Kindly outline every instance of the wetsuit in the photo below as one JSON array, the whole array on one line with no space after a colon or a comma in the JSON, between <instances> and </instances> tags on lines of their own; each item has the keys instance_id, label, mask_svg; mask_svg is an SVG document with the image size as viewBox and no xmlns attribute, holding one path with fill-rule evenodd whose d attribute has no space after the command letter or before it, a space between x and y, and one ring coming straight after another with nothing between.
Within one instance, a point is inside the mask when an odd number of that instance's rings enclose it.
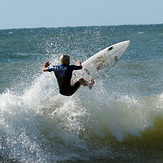
<instances>
[{"instance_id":1,"label":"wetsuit","mask_svg":"<svg viewBox=\"0 0 163 163\"><path fill-rule=\"evenodd\" d=\"M75 93L78 88L80 87L80 83L78 82L77 82L73 85L71 85L71 79L73 70L78 70L82 68L79 66L72 65L61 64L61 65L51 67L53 68L48 68L47 71L52 72L50 71L54 71L56 77L58 82L59 90L60 94L68 96L70 96Z\"/></svg>"}]
</instances>

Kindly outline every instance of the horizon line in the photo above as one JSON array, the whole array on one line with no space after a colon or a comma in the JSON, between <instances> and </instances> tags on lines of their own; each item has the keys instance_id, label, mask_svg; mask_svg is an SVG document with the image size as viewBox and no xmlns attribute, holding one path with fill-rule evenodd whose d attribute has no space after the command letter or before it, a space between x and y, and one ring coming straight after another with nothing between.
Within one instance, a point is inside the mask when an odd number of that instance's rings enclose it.
<instances>
[{"instance_id":1,"label":"horizon line","mask_svg":"<svg viewBox=\"0 0 163 163\"><path fill-rule=\"evenodd\" d=\"M52 27L54 26L44 27L20 27L6 28L0 28L0 30L9 30L24 29L34 29L45 28L49 29L47 28L69 28L84 27L100 27L115 26L132 26L147 25L162 25L163 23L153 23L145 24L147 23L143 24L126 24L112 25L88 25L74 26L58 26L54 27L56 26Z\"/></svg>"}]
</instances>

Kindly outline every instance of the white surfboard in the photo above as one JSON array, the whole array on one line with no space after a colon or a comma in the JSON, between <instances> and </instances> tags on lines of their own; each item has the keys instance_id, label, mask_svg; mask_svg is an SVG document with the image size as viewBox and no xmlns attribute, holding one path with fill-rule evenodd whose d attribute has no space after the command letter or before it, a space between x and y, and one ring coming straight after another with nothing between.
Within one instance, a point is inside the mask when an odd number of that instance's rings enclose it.
<instances>
[{"instance_id":1,"label":"white surfboard","mask_svg":"<svg viewBox=\"0 0 163 163\"><path fill-rule=\"evenodd\" d=\"M86 80L90 78L91 77L96 78L97 75L99 71L105 68L110 68L119 61L124 54L126 50L129 45L130 41L129 40L127 41L119 42L119 43L112 45L97 53L91 57L86 60L86 61L82 63L83 69L81 70L74 71L75 75L75 78L80 78L82 77L86 79Z\"/></svg>"}]
</instances>

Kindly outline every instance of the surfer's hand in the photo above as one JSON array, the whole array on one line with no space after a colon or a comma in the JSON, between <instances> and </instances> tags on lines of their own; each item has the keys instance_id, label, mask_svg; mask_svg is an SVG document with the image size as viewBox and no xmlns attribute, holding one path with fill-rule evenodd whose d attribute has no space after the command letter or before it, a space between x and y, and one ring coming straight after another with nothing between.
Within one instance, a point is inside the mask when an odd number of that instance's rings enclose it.
<instances>
[{"instance_id":1,"label":"surfer's hand","mask_svg":"<svg viewBox=\"0 0 163 163\"><path fill-rule=\"evenodd\" d=\"M51 63L48 61L46 61L44 65L46 67L50 66Z\"/></svg>"},{"instance_id":2,"label":"surfer's hand","mask_svg":"<svg viewBox=\"0 0 163 163\"><path fill-rule=\"evenodd\" d=\"M81 67L82 69L82 65L79 59L78 61L77 59L76 64L76 65Z\"/></svg>"},{"instance_id":3,"label":"surfer's hand","mask_svg":"<svg viewBox=\"0 0 163 163\"><path fill-rule=\"evenodd\" d=\"M77 66L80 66L81 64L80 60L77 60L76 63Z\"/></svg>"}]
</instances>

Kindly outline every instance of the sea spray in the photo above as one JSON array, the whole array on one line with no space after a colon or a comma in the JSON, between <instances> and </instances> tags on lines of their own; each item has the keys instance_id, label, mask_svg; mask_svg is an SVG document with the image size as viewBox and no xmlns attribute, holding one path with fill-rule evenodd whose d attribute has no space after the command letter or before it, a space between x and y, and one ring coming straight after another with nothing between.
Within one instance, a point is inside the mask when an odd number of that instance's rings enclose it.
<instances>
[{"instance_id":1,"label":"sea spray","mask_svg":"<svg viewBox=\"0 0 163 163\"><path fill-rule=\"evenodd\" d=\"M42 74L24 94L19 96L9 91L5 93L1 94L1 122L2 126L1 131L3 135L3 140L2 155L8 155L10 159L15 158L22 161L29 157L31 161L44 160L44 153L47 160L50 156L45 153L55 151L54 154L61 153L65 150L65 157L67 152L69 153L68 148L88 151L93 147L94 155L97 151L96 146L98 143L101 147L101 149L105 149L107 141L108 152L113 150L112 147L119 142L119 145L128 139L130 142L130 136L139 138L148 130L156 130L155 123L158 117L162 117L162 104L161 106L162 95L140 98L132 98L128 96L115 97L111 95L108 97L108 92L104 91L105 84L100 82L96 82L96 86L91 91L87 88L80 88L74 96L70 97L65 97L56 93L56 94L51 90L55 85L51 85L47 93L48 85L52 79L49 75ZM74 158L77 153L75 152L72 158ZM112 153L113 157L116 153ZM45 79L48 75L49 78ZM60 148L57 147L59 144ZM99 91L100 88L101 94ZM118 157L120 157L122 153Z\"/></svg>"}]
</instances>

